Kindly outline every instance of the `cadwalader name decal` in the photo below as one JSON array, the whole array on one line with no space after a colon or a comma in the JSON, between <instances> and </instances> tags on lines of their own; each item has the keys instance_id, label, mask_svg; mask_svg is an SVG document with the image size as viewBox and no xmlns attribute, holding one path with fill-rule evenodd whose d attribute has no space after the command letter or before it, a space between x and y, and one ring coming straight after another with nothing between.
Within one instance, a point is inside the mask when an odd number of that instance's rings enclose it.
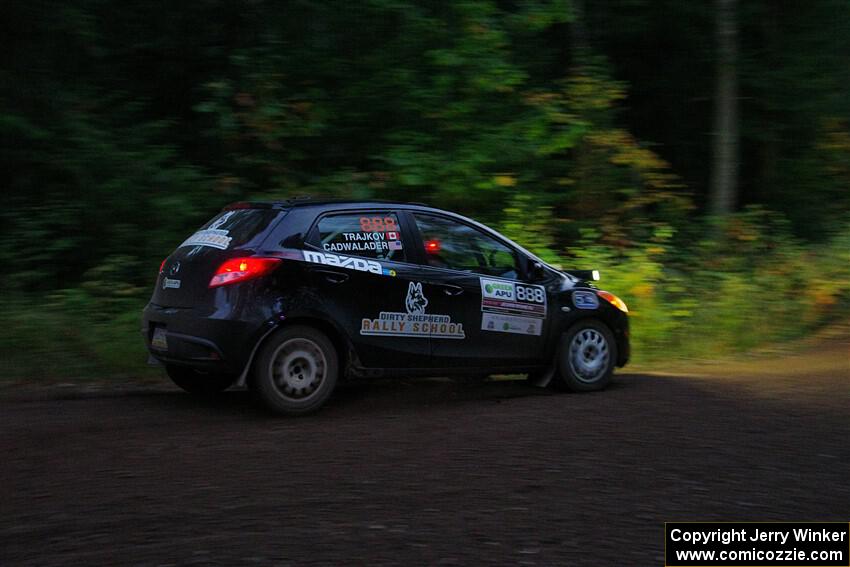
<instances>
[{"instance_id":1,"label":"cadwalader name decal","mask_svg":"<svg viewBox=\"0 0 850 567\"><path fill-rule=\"evenodd\" d=\"M450 315L426 314L425 310L428 304L420 282L410 282L405 301L406 312L381 312L377 319L363 318L361 326L360 335L429 338L465 339L465 335L462 323L452 322Z\"/></svg>"}]
</instances>

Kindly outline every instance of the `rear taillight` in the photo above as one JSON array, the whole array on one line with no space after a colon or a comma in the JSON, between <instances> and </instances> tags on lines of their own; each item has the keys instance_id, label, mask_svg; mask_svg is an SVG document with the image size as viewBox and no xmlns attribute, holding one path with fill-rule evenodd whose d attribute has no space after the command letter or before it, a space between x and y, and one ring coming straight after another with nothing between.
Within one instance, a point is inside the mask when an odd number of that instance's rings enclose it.
<instances>
[{"instance_id":1,"label":"rear taillight","mask_svg":"<svg viewBox=\"0 0 850 567\"><path fill-rule=\"evenodd\" d=\"M165 264L166 264L167 258L163 260L160 266L159 271L160 275L163 272Z\"/></svg>"},{"instance_id":2,"label":"rear taillight","mask_svg":"<svg viewBox=\"0 0 850 567\"><path fill-rule=\"evenodd\" d=\"M282 259L276 258L250 257L243 257L228 260L221 264L209 283L209 288L241 282L266 275L277 267Z\"/></svg>"}]
</instances>

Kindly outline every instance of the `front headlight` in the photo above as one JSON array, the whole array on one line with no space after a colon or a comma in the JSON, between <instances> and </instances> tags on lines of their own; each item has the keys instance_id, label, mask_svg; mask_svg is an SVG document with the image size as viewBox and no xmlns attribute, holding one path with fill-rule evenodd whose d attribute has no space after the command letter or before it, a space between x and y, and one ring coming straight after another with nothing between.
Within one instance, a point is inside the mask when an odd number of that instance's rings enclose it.
<instances>
[{"instance_id":1,"label":"front headlight","mask_svg":"<svg viewBox=\"0 0 850 567\"><path fill-rule=\"evenodd\" d=\"M607 301L615 307L625 313L628 313L628 309L624 301L615 295L609 292L600 290L596 292L599 297Z\"/></svg>"}]
</instances>

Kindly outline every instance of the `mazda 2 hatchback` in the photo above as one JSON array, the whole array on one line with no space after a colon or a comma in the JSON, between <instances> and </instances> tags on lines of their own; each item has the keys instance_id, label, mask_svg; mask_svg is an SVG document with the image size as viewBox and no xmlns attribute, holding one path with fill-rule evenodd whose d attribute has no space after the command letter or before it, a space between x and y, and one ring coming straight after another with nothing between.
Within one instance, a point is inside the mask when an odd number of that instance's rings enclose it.
<instances>
[{"instance_id":1,"label":"mazda 2 hatchback","mask_svg":"<svg viewBox=\"0 0 850 567\"><path fill-rule=\"evenodd\" d=\"M212 394L236 384L249 386L268 407L280 413L299 414L315 411L328 399L340 379L347 377L512 373L528 373L536 381L578 391L599 390L609 383L614 367L625 365L629 356L627 307L617 296L595 288L590 271L559 271L490 228L462 216L416 203L290 201L231 204L188 238L162 263L152 298L143 313L143 334L150 352L177 385L192 393Z\"/></svg>"}]
</instances>

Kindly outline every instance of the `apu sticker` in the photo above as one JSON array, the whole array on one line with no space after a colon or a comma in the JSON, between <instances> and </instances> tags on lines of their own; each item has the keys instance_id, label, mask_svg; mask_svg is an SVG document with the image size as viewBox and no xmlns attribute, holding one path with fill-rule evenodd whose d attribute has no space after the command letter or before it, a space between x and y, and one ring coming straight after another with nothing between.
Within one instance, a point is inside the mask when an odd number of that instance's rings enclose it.
<instances>
[{"instance_id":1,"label":"apu sticker","mask_svg":"<svg viewBox=\"0 0 850 567\"><path fill-rule=\"evenodd\" d=\"M428 304L420 282L410 282L405 300L405 306L406 312L381 312L377 319L362 318L360 334L370 336L386 336L428 338L465 339L465 335L462 323L452 322L451 317L447 315L426 314L425 310Z\"/></svg>"},{"instance_id":2,"label":"apu sticker","mask_svg":"<svg viewBox=\"0 0 850 567\"><path fill-rule=\"evenodd\" d=\"M597 309L599 304L598 298L594 292L586 291L575 291L572 296L575 307L579 309L584 309L588 310Z\"/></svg>"}]
</instances>

